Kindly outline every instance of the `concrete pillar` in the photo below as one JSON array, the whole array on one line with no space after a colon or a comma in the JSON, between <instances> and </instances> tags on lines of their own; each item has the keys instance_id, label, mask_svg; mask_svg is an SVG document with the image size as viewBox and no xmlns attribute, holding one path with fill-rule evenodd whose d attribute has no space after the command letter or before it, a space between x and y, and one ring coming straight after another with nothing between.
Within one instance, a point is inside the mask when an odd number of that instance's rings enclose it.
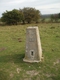
<instances>
[{"instance_id":1,"label":"concrete pillar","mask_svg":"<svg viewBox=\"0 0 60 80\"><path fill-rule=\"evenodd\" d=\"M25 56L23 60L23 61L28 62L40 62L42 59L42 51L40 38L39 33L38 27L28 27L26 30L26 51Z\"/></svg>"}]
</instances>

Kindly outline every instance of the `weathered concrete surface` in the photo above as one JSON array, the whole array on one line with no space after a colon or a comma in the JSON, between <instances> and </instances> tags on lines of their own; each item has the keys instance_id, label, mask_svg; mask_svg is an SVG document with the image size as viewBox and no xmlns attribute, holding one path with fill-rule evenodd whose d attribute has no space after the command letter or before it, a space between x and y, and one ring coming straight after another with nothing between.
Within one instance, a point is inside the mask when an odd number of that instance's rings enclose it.
<instances>
[{"instance_id":1,"label":"weathered concrete surface","mask_svg":"<svg viewBox=\"0 0 60 80\"><path fill-rule=\"evenodd\" d=\"M42 59L42 51L40 38L39 33L38 27L28 27L26 31L26 48L25 59L24 57L23 61L28 62L40 62Z\"/></svg>"}]
</instances>

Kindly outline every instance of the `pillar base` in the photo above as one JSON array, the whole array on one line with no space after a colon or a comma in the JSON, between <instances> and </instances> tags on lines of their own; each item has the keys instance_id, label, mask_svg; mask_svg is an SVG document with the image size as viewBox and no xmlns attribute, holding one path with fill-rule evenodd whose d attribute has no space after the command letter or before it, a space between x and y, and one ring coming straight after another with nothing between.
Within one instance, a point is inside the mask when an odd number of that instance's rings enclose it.
<instances>
[{"instance_id":1,"label":"pillar base","mask_svg":"<svg viewBox=\"0 0 60 80\"><path fill-rule=\"evenodd\" d=\"M43 61L44 59L44 57L42 57L41 60L33 60L25 59L24 57L23 61L25 62L29 62L32 63L37 62L38 63Z\"/></svg>"}]
</instances>

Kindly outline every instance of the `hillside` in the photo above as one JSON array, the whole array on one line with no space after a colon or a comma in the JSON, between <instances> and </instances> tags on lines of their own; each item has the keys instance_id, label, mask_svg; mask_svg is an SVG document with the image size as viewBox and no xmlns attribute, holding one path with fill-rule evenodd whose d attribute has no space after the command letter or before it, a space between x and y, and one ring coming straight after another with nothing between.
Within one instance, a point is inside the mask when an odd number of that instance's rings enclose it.
<instances>
[{"instance_id":1,"label":"hillside","mask_svg":"<svg viewBox=\"0 0 60 80\"><path fill-rule=\"evenodd\" d=\"M44 23L43 24L41 23L39 24L27 24L23 25L9 26L0 26L0 80L60 80L60 23L46 23L48 24ZM42 48L43 53L44 61L39 63L29 63L23 62L24 54L25 54L25 50L26 34L26 28L30 26L38 26L41 38Z\"/></svg>"},{"instance_id":2,"label":"hillside","mask_svg":"<svg viewBox=\"0 0 60 80\"><path fill-rule=\"evenodd\" d=\"M46 14L42 15L42 18L50 18L51 15L54 15L59 14L57 13L55 14Z\"/></svg>"}]
</instances>

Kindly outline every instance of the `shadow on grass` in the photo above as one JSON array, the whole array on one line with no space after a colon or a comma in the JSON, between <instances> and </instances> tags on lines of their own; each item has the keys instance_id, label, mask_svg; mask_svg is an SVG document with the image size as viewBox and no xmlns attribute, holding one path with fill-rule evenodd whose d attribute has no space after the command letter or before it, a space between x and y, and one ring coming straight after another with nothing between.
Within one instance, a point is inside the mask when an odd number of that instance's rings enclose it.
<instances>
[{"instance_id":1,"label":"shadow on grass","mask_svg":"<svg viewBox=\"0 0 60 80\"><path fill-rule=\"evenodd\" d=\"M20 63L20 62L23 63L24 54L13 54L15 55L12 54L10 55L0 56L0 63L8 63L9 62Z\"/></svg>"},{"instance_id":2,"label":"shadow on grass","mask_svg":"<svg viewBox=\"0 0 60 80\"><path fill-rule=\"evenodd\" d=\"M51 80L60 80L60 75L56 75L58 76L54 76L50 77L53 79Z\"/></svg>"},{"instance_id":3,"label":"shadow on grass","mask_svg":"<svg viewBox=\"0 0 60 80\"><path fill-rule=\"evenodd\" d=\"M8 77L6 72L2 71L0 71L0 80L8 80Z\"/></svg>"}]
</instances>

